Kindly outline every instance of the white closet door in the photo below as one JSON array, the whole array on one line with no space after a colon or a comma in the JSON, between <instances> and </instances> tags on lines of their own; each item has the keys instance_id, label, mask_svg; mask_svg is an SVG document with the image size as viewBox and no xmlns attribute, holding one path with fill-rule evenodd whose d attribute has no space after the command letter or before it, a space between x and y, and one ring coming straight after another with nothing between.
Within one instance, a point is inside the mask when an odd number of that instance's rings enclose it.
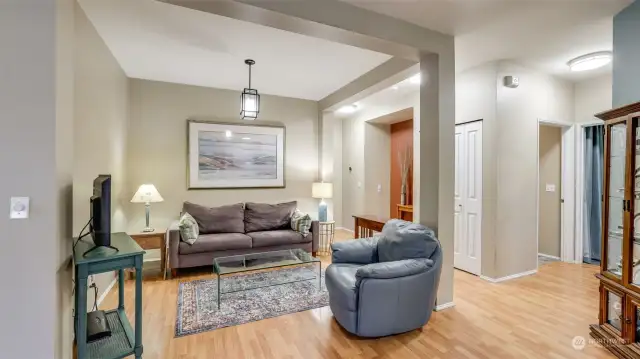
<instances>
[{"instance_id":1,"label":"white closet door","mask_svg":"<svg viewBox=\"0 0 640 359\"><path fill-rule=\"evenodd\" d=\"M455 137L455 180L454 247L454 267L477 275L481 274L481 229L482 207L482 121L470 123L456 126Z\"/></svg>"}]
</instances>

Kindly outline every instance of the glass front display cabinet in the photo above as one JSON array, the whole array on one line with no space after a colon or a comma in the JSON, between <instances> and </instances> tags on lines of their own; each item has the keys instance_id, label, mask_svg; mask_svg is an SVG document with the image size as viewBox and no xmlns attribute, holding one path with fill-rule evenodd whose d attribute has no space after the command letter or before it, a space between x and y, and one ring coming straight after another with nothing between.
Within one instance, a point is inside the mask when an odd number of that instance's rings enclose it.
<instances>
[{"instance_id":1,"label":"glass front display cabinet","mask_svg":"<svg viewBox=\"0 0 640 359\"><path fill-rule=\"evenodd\" d=\"M640 358L640 102L595 115L604 121L605 128L602 209L602 251L600 272L596 276L600 281L599 323L591 326L591 336L619 358Z\"/></svg>"}]
</instances>

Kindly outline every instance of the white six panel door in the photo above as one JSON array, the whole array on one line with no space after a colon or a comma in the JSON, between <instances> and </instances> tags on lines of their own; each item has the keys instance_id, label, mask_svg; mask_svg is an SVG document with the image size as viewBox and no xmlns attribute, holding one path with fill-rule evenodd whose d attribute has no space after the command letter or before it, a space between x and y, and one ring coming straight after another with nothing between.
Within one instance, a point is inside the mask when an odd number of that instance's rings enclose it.
<instances>
[{"instance_id":1,"label":"white six panel door","mask_svg":"<svg viewBox=\"0 0 640 359\"><path fill-rule=\"evenodd\" d=\"M454 195L455 199L454 208L454 267L477 275L481 275L481 229L482 207L482 121L472 122L472 123L457 125L455 132L455 172Z\"/></svg>"}]
</instances>

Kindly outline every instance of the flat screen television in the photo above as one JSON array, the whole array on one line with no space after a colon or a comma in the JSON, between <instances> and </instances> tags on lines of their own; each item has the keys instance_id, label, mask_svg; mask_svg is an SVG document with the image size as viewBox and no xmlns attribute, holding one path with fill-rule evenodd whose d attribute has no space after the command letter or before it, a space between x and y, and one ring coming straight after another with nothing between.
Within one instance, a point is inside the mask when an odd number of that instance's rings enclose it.
<instances>
[{"instance_id":1,"label":"flat screen television","mask_svg":"<svg viewBox=\"0 0 640 359\"><path fill-rule=\"evenodd\" d=\"M93 194L90 200L90 219L91 217L90 232L94 243L97 247L104 246L110 247L111 241L111 175L100 175L93 181Z\"/></svg>"}]
</instances>

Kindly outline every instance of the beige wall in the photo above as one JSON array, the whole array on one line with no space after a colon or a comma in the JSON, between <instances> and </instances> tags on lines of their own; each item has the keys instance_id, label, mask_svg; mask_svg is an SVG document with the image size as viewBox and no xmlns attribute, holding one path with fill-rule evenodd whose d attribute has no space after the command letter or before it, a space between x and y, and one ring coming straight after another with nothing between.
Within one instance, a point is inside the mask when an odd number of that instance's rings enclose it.
<instances>
[{"instance_id":1,"label":"beige wall","mask_svg":"<svg viewBox=\"0 0 640 359\"><path fill-rule=\"evenodd\" d=\"M569 121L573 118L573 87L571 83L527 68L511 62L501 62L498 69L497 128L496 153L498 157L497 173L496 254L496 277L502 277L533 270L537 268L537 173L538 145L537 133L539 119ZM517 76L521 79L519 87L514 89L502 86L503 77L509 75Z\"/></svg>"},{"instance_id":2,"label":"beige wall","mask_svg":"<svg viewBox=\"0 0 640 359\"><path fill-rule=\"evenodd\" d=\"M364 179L365 207L367 210L367 214L372 214L383 217L389 217L390 188L390 173L391 169L390 148L390 125L371 123L367 122L364 126L365 137L364 152Z\"/></svg>"},{"instance_id":3,"label":"beige wall","mask_svg":"<svg viewBox=\"0 0 640 359\"><path fill-rule=\"evenodd\" d=\"M612 108L612 75L606 75L595 78L579 82L574 85L574 110L576 123L593 122L602 121L593 116L594 114L608 110Z\"/></svg>"},{"instance_id":4,"label":"beige wall","mask_svg":"<svg viewBox=\"0 0 640 359\"><path fill-rule=\"evenodd\" d=\"M142 80L130 79L130 121L127 156L127 196L132 196L137 187L144 183L153 183L166 201L151 205L151 225L162 229L178 218L184 201L213 206L250 201L274 203L284 201L297 200L299 208L310 213L313 217L317 216L317 200L311 198L311 184L318 178L318 102L265 95L261 97L260 121L282 123L286 128L286 188L276 189L187 190L187 119L193 118L250 124L251 122L238 119L240 93L236 91L207 88ZM127 203L126 210L129 230L138 230L144 227L144 205Z\"/></svg>"},{"instance_id":5,"label":"beige wall","mask_svg":"<svg viewBox=\"0 0 640 359\"><path fill-rule=\"evenodd\" d=\"M3 311L0 332L0 358L65 359L70 357L71 340L70 332L71 276L68 265L71 230L69 213L72 181L73 136L73 90L71 81L73 69L73 3L66 0L4 4L0 16L0 48L7 49L0 57L2 76L0 83L0 166L4 169L0 181L0 200L8 206L11 196L30 196L30 215L28 219L10 219L7 210L0 220L0 226L4 240L0 252L0 270L3 274L3 290L0 301Z\"/></svg>"},{"instance_id":6,"label":"beige wall","mask_svg":"<svg viewBox=\"0 0 640 359\"><path fill-rule=\"evenodd\" d=\"M343 227L342 214L342 198L343 194L342 185L343 172L342 165L342 123L341 119L337 118L333 112L327 111L321 113L319 118L322 122L321 128L322 136L321 135L322 166L320 175L322 180L333 184L333 198L326 200L328 213L328 220L334 220L336 227Z\"/></svg>"},{"instance_id":7,"label":"beige wall","mask_svg":"<svg viewBox=\"0 0 640 359\"><path fill-rule=\"evenodd\" d=\"M496 267L495 256L496 248L497 176L497 160L495 144L498 135L497 122L497 79L498 63L493 62L464 71L456 76L456 124L460 124L481 119L483 123L483 163L482 214L481 274L485 276L496 277Z\"/></svg>"},{"instance_id":8,"label":"beige wall","mask_svg":"<svg viewBox=\"0 0 640 359\"><path fill-rule=\"evenodd\" d=\"M61 0L56 3L57 7L56 22L56 114L56 154L58 226L57 231L58 247L56 263L56 284L55 305L57 317L54 333L55 346L52 358L61 359L72 357L73 323L72 316L73 312L72 271L69 262L71 254L71 243L73 220L71 208L73 204L73 167L74 145L73 137L74 131L74 108L75 94L74 90L75 66L75 11L78 6L75 0Z\"/></svg>"},{"instance_id":9,"label":"beige wall","mask_svg":"<svg viewBox=\"0 0 640 359\"><path fill-rule=\"evenodd\" d=\"M130 198L125 190L126 182L126 139L129 119L128 112L128 80L123 71L89 20L80 6L76 6L75 75L74 163L73 170L73 231L76 236L89 219L90 210L89 199L93 192L93 181L98 174L112 174L112 197L111 201L112 215L111 232L127 231L124 206ZM114 279L114 273L105 273L94 276L95 282L99 290L100 297ZM88 309L93 305L94 296L88 295Z\"/></svg>"},{"instance_id":10,"label":"beige wall","mask_svg":"<svg viewBox=\"0 0 640 359\"><path fill-rule=\"evenodd\" d=\"M561 251L561 176L561 151L562 131L560 127L547 126L541 125L539 129L539 211L538 229L538 253L544 254L556 257L560 257ZM547 185L555 186L554 192L546 192Z\"/></svg>"}]
</instances>

